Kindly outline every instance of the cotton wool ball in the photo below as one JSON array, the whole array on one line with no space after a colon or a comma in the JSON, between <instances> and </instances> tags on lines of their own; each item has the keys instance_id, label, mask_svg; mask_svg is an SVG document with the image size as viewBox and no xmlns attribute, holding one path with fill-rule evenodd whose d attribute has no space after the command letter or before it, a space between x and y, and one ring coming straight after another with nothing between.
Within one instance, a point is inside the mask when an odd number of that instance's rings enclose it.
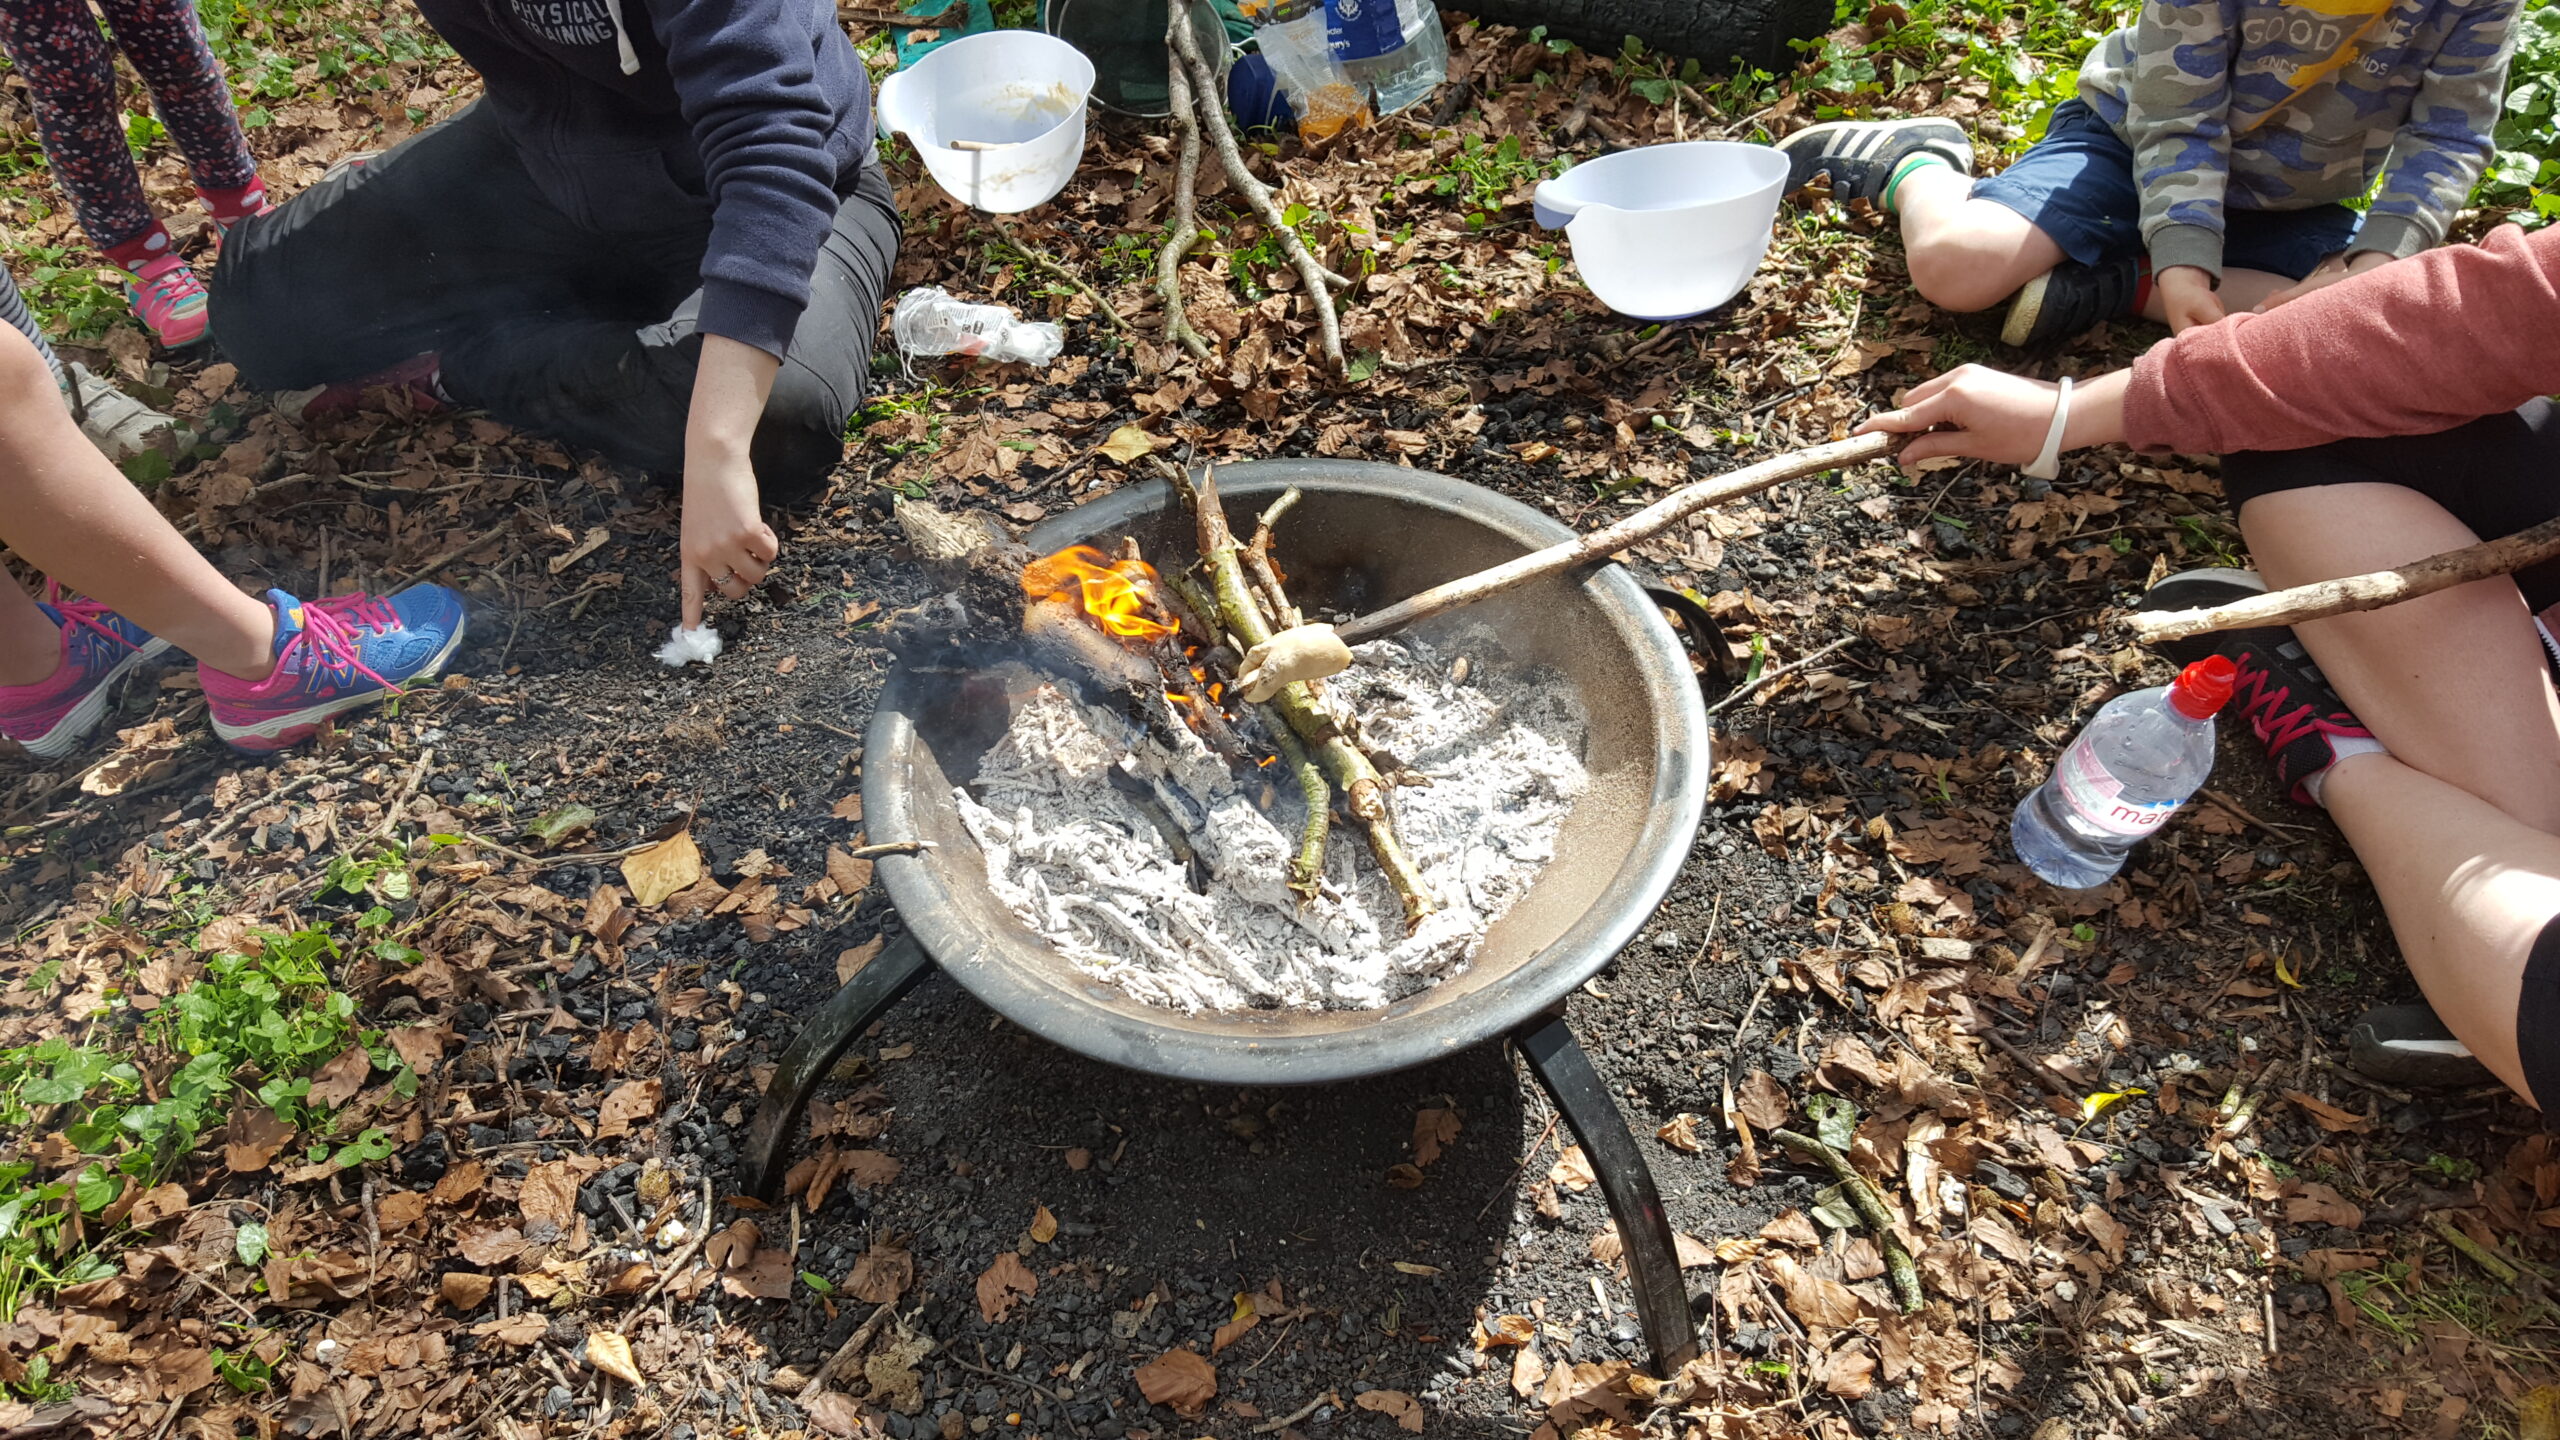
<instances>
[{"instance_id":1,"label":"cotton wool ball","mask_svg":"<svg viewBox=\"0 0 2560 1440\"><path fill-rule=\"evenodd\" d=\"M688 628L680 624L671 630L669 641L655 652L657 660L671 668L681 668L687 664L698 663L708 666L721 654L723 646L722 638L717 628L707 625L697 628Z\"/></svg>"}]
</instances>

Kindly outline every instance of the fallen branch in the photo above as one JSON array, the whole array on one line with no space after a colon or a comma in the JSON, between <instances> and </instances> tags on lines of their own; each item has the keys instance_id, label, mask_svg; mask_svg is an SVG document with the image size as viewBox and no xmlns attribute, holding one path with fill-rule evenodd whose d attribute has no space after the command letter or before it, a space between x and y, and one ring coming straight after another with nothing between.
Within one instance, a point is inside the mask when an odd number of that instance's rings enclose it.
<instances>
[{"instance_id":1,"label":"fallen branch","mask_svg":"<svg viewBox=\"0 0 2560 1440\"><path fill-rule=\"evenodd\" d=\"M1336 632L1345 645L1356 645L1433 616L1484 600L1537 580L1614 555L1655 536L1700 510L1763 491L1786 481L1887 457L1899 448L1903 437L1879 433L1791 452L1718 477L1694 483L1602 529L1431 588L1388 607L1338 626Z\"/></svg>"},{"instance_id":2,"label":"fallen branch","mask_svg":"<svg viewBox=\"0 0 2560 1440\"><path fill-rule=\"evenodd\" d=\"M1713 716L1739 703L1786 676L1808 668L1850 644L1860 637L1851 635L1842 637L1798 659L1765 671L1707 708L1707 714ZM1717 644L1723 643L1719 636L1710 635L1699 638L1702 643Z\"/></svg>"},{"instance_id":3,"label":"fallen branch","mask_svg":"<svg viewBox=\"0 0 2560 1440\"><path fill-rule=\"evenodd\" d=\"M1116 330L1127 333L1131 327L1099 290L1061 261L1031 247L999 224L1002 244L1029 266L1063 281L1090 299L1099 315Z\"/></svg>"},{"instance_id":4,"label":"fallen branch","mask_svg":"<svg viewBox=\"0 0 2560 1440\"><path fill-rule=\"evenodd\" d=\"M2442 1214L2427 1215L2425 1222L2430 1230L2500 1283L2512 1288L2517 1285L2520 1275L2516 1267L2463 1232Z\"/></svg>"},{"instance_id":5,"label":"fallen branch","mask_svg":"<svg viewBox=\"0 0 2560 1440\"><path fill-rule=\"evenodd\" d=\"M808 1383L808 1392L820 1391L853 1372L863 1351L895 1312L895 1303L886 1303L879 1306L817 1370Z\"/></svg>"},{"instance_id":6,"label":"fallen branch","mask_svg":"<svg viewBox=\"0 0 2560 1440\"><path fill-rule=\"evenodd\" d=\"M1899 1306L1905 1315L1917 1312L1925 1302L1915 1264L1893 1228L1893 1215L1874 1186L1855 1170L1843 1153L1818 1139L1785 1129L1768 1131L1770 1137L1799 1159L1819 1164L1830 1171L1864 1223L1873 1231Z\"/></svg>"},{"instance_id":7,"label":"fallen branch","mask_svg":"<svg viewBox=\"0 0 2560 1440\"><path fill-rule=\"evenodd\" d=\"M2128 613L2122 621L2137 641L2153 645L2213 632L2244 628L2288 626L2311 620L2383 608L2468 583L2506 575L2560 557L2560 519L2553 519L2505 537L2430 556L2393 569L2339 578L2262 594L2221 606L2177 611Z\"/></svg>"},{"instance_id":8,"label":"fallen branch","mask_svg":"<svg viewBox=\"0 0 2560 1440\"><path fill-rule=\"evenodd\" d=\"M1170 111L1180 133L1180 148L1174 171L1172 230L1157 258L1157 290L1165 315L1164 336L1167 346L1178 345L1196 358L1209 358L1212 348L1188 321L1179 278L1179 266L1201 234L1196 207L1196 176L1201 156L1201 128L1187 67L1182 63L1177 33L1187 28L1190 16L1185 5L1168 6L1168 87Z\"/></svg>"},{"instance_id":9,"label":"fallen branch","mask_svg":"<svg viewBox=\"0 0 2560 1440\"><path fill-rule=\"evenodd\" d=\"M1300 275L1309 307L1315 312L1327 361L1338 378L1349 375L1338 314L1332 296L1332 287L1349 288L1349 280L1326 269L1313 255L1283 215L1271 190L1246 165L1220 96L1216 76L1201 53L1186 7L1175 7L1181 14L1169 27L1170 36L1187 72L1203 127L1209 131L1229 181L1271 233L1279 237L1285 254ZM1207 0L1186 0L1186 5L1203 5Z\"/></svg>"}]
</instances>

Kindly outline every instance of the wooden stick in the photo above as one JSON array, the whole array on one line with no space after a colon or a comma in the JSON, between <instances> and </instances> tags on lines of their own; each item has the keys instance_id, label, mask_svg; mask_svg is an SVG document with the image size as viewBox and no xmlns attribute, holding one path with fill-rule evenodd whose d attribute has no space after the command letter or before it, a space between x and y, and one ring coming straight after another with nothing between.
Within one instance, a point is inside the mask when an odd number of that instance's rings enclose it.
<instances>
[{"instance_id":1,"label":"wooden stick","mask_svg":"<svg viewBox=\"0 0 2560 1440\"><path fill-rule=\"evenodd\" d=\"M1478 602L1520 586L1613 555L1657 535L1700 510L1762 491L1789 480L1887 457L1899 448L1903 437L1878 433L1792 452L1685 487L1639 511L1590 534L1531 553L1492 568L1433 587L1398 603L1336 627L1345 645L1355 645L1447 611Z\"/></svg>"},{"instance_id":2,"label":"wooden stick","mask_svg":"<svg viewBox=\"0 0 2560 1440\"><path fill-rule=\"evenodd\" d=\"M1212 348L1189 322L1180 286L1179 266L1201 234L1196 207L1196 177L1201 157L1201 128L1187 68L1183 62L1176 33L1189 25L1190 13L1186 4L1168 6L1168 95L1170 112L1180 134L1180 148L1174 171L1173 216L1170 233L1157 258L1157 289L1164 312L1165 344L1178 345L1198 359L1210 358Z\"/></svg>"},{"instance_id":3,"label":"wooden stick","mask_svg":"<svg viewBox=\"0 0 2560 1440\"><path fill-rule=\"evenodd\" d=\"M2123 622L2136 640L2150 645L2230 629L2287 626L2310 620L2382 608L2471 582L2506 575L2560 556L2560 519L2554 519L2498 539L2427 557L2393 569L2339 578L2267 593L2216 607L2180 611L2128 613Z\"/></svg>"},{"instance_id":4,"label":"wooden stick","mask_svg":"<svg viewBox=\"0 0 2560 1440\"><path fill-rule=\"evenodd\" d=\"M1270 701L1343 796L1352 815L1362 826L1374 855L1399 899L1409 931L1439 907L1395 830L1387 799L1390 784L1312 695L1306 682L1293 682ZM1248 648L1269 639L1272 632L1246 579L1240 557L1241 548L1225 516L1212 470L1204 470L1196 481L1184 467L1160 461L1158 465L1195 519L1201 556L1209 569L1220 619L1235 640Z\"/></svg>"},{"instance_id":5,"label":"wooden stick","mask_svg":"<svg viewBox=\"0 0 2560 1440\"><path fill-rule=\"evenodd\" d=\"M1898 1303L1904 1315L1917 1312L1925 1302L1915 1264L1894 1230L1891 1213L1873 1185L1837 1149L1818 1139L1785 1129L1770 1130L1770 1137L1800 1159L1820 1164L1833 1174L1842 1192L1875 1235Z\"/></svg>"},{"instance_id":6,"label":"wooden stick","mask_svg":"<svg viewBox=\"0 0 2560 1440\"><path fill-rule=\"evenodd\" d=\"M1190 80L1204 128L1209 131L1232 186L1272 233L1278 236L1306 291L1306 304L1315 312L1327 361L1337 378L1348 374L1338 315L1330 286L1349 287L1349 280L1322 267L1286 220L1270 189L1246 166L1220 94L1215 74L1202 55L1186 9L1180 20L1170 26L1171 35ZM1205 5L1207 0L1185 0L1185 5Z\"/></svg>"}]
</instances>

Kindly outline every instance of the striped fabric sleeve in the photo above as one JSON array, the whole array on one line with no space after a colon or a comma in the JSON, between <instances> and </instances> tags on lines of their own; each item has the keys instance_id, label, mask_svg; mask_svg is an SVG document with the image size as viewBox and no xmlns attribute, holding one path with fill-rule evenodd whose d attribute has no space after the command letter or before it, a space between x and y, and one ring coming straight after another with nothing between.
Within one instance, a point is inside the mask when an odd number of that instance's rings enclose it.
<instances>
[{"instance_id":1,"label":"striped fabric sleeve","mask_svg":"<svg viewBox=\"0 0 2560 1440\"><path fill-rule=\"evenodd\" d=\"M0 268L0 319L22 332L33 344L46 363L58 387L68 385L62 363L47 339L15 283L14 278L5 268Z\"/></svg>"}]
</instances>

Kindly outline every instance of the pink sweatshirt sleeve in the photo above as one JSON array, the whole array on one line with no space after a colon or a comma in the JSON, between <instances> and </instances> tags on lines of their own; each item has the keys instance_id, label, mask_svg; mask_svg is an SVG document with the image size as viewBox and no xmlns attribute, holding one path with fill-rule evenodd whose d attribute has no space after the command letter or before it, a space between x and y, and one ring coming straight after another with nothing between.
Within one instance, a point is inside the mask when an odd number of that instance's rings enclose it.
<instances>
[{"instance_id":1,"label":"pink sweatshirt sleeve","mask_svg":"<svg viewBox=\"0 0 2560 1440\"><path fill-rule=\"evenodd\" d=\"M2243 313L2158 343L2136 361L2124 404L2125 439L2138 449L2213 453L2304 448L2340 438L2432 433L2560 390L2560 225L2532 233L2501 226L2479 246L2447 245L2338 283L2263 315Z\"/></svg>"}]
</instances>

